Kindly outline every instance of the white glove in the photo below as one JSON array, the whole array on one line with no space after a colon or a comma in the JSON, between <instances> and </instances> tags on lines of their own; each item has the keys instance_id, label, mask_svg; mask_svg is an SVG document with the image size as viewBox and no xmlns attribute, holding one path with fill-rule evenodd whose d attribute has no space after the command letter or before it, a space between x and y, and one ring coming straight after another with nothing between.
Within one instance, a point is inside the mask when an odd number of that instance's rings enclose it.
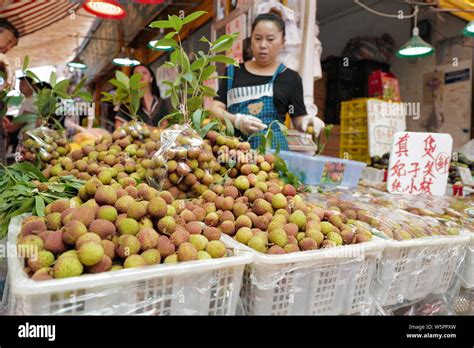
<instances>
[{"instance_id":1,"label":"white glove","mask_svg":"<svg viewBox=\"0 0 474 348\"><path fill-rule=\"evenodd\" d=\"M249 115L240 114L236 114L235 122L234 126L239 130L245 135L250 135L259 131L266 129L268 127L259 118Z\"/></svg>"},{"instance_id":2,"label":"white glove","mask_svg":"<svg viewBox=\"0 0 474 348\"><path fill-rule=\"evenodd\" d=\"M307 132L308 126L312 126L314 130L313 133L315 137L319 136L320 132L324 129L325 125L325 123L319 118L315 116L304 116L301 122L301 129L303 132Z\"/></svg>"}]
</instances>

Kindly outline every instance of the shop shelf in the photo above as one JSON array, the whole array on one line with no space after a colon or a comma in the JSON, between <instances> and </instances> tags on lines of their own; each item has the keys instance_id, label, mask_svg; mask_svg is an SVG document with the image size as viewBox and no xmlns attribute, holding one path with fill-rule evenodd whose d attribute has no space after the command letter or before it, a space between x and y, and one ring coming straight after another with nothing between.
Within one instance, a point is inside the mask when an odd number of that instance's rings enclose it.
<instances>
[{"instance_id":1,"label":"shop shelf","mask_svg":"<svg viewBox=\"0 0 474 348\"><path fill-rule=\"evenodd\" d=\"M374 294L377 302L381 307L402 304L404 300L414 301L422 299L431 293L436 294L442 294L448 291L456 274L460 272L469 240L469 236L462 235L458 236L434 236L403 241L387 241L382 258L378 266L374 284Z\"/></svg>"},{"instance_id":2,"label":"shop shelf","mask_svg":"<svg viewBox=\"0 0 474 348\"><path fill-rule=\"evenodd\" d=\"M366 164L370 163L371 161L368 151L368 146L353 146L347 147L341 146L340 149L340 156L341 158L348 157L352 160L356 161L363 162Z\"/></svg>"},{"instance_id":3,"label":"shop shelf","mask_svg":"<svg viewBox=\"0 0 474 348\"><path fill-rule=\"evenodd\" d=\"M237 249L234 256L219 259L192 261L175 265L159 265L140 268L86 275L71 278L50 280L40 282L29 279L22 266L23 260L18 257L10 257L8 261L9 272L8 279L9 313L13 315L231 315L235 313L245 265L252 262L252 254ZM9 227L9 245L16 245L16 238L20 231L20 221L17 217Z\"/></svg>"},{"instance_id":4,"label":"shop shelf","mask_svg":"<svg viewBox=\"0 0 474 348\"><path fill-rule=\"evenodd\" d=\"M327 249L300 252L283 255L265 255L232 240L227 243L235 243L234 247L253 252L254 256L254 262L245 268L241 296L244 313L248 315L336 315L371 314L374 308L373 296L370 292L371 286L377 263L381 256L384 246L384 241L377 239L370 242Z\"/></svg>"},{"instance_id":5,"label":"shop shelf","mask_svg":"<svg viewBox=\"0 0 474 348\"><path fill-rule=\"evenodd\" d=\"M353 187L357 186L363 168L366 167L366 163L364 163L332 157L320 156L310 156L288 151L281 151L280 155L287 163L289 170L297 174L302 174L306 185L318 185L322 184L329 185L337 185L345 187ZM328 164L343 164L342 178L333 182L326 180L325 169Z\"/></svg>"}]
</instances>

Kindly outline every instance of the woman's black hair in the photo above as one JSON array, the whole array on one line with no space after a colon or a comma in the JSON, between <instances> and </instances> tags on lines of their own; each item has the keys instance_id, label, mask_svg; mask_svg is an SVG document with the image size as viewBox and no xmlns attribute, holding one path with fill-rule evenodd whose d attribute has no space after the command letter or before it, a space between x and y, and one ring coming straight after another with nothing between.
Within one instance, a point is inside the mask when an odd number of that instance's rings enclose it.
<instances>
[{"instance_id":1,"label":"woman's black hair","mask_svg":"<svg viewBox=\"0 0 474 348\"><path fill-rule=\"evenodd\" d=\"M156 77L154 73L151 68L147 65L143 64L139 64L141 65L134 66L132 70L132 74L133 74L136 68L142 66L140 67L145 67L148 71L152 78L151 87L151 93L158 98L161 98L159 87L158 88Z\"/></svg>"},{"instance_id":2,"label":"woman's black hair","mask_svg":"<svg viewBox=\"0 0 474 348\"><path fill-rule=\"evenodd\" d=\"M7 30L11 32L12 33L14 37L18 39L20 35L18 29L8 20L4 18L0 18L0 32L4 31L2 30Z\"/></svg>"},{"instance_id":3,"label":"woman's black hair","mask_svg":"<svg viewBox=\"0 0 474 348\"><path fill-rule=\"evenodd\" d=\"M255 28L259 22L264 21L268 21L273 22L282 33L283 34L283 38L285 38L286 31L285 27L285 23L283 20L279 11L272 9L270 12L258 15L255 19L252 24L252 32L253 34Z\"/></svg>"}]
</instances>

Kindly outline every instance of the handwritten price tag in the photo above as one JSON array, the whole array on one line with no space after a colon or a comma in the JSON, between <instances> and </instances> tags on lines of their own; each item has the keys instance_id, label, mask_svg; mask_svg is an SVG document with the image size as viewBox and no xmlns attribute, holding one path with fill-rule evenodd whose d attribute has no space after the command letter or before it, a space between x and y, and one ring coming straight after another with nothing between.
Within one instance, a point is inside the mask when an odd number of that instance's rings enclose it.
<instances>
[{"instance_id":1,"label":"handwritten price tag","mask_svg":"<svg viewBox=\"0 0 474 348\"><path fill-rule=\"evenodd\" d=\"M410 194L415 195L420 194L441 196L445 194L451 158L453 140L450 134L406 132L399 132L395 134L392 142L387 183L387 190L392 193L399 194Z\"/></svg>"}]
</instances>

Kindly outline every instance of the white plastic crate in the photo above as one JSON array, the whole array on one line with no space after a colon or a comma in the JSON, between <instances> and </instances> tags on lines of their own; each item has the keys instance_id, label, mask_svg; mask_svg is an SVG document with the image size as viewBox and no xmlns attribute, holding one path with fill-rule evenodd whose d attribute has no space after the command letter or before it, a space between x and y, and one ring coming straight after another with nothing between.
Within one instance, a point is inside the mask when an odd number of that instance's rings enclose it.
<instances>
[{"instance_id":1,"label":"white plastic crate","mask_svg":"<svg viewBox=\"0 0 474 348\"><path fill-rule=\"evenodd\" d=\"M372 296L370 292L372 279L375 272L377 260L381 257L384 246L384 242L378 239L372 242L326 249L300 252L283 255L268 255L257 252L229 238L228 244L234 243L234 248L240 248L254 252L254 262L245 268L241 294L244 313L254 315L335 315L370 314L373 305Z\"/></svg>"},{"instance_id":2,"label":"white plastic crate","mask_svg":"<svg viewBox=\"0 0 474 348\"><path fill-rule=\"evenodd\" d=\"M463 235L459 236L435 236L402 241L387 241L383 255L378 265L374 285L375 298L378 304L383 307L402 303L406 300L412 301L424 298L431 293L438 294L445 293L449 288L455 275L460 271L465 257L466 246L469 241L469 236Z\"/></svg>"},{"instance_id":3,"label":"white plastic crate","mask_svg":"<svg viewBox=\"0 0 474 348\"><path fill-rule=\"evenodd\" d=\"M227 258L186 262L181 264L160 265L87 275L71 278L43 281L38 282L29 278L23 269L23 260L18 257L9 257L8 262L8 279L9 313L16 315L234 315L238 299L244 266L252 261L252 255L246 251L235 250L235 255ZM16 240L20 230L20 220L16 219L9 227L9 245L16 245Z\"/></svg>"},{"instance_id":4,"label":"white plastic crate","mask_svg":"<svg viewBox=\"0 0 474 348\"><path fill-rule=\"evenodd\" d=\"M467 289L473 289L474 287L474 232L470 232L470 242L467 248L464 266L463 281L463 287Z\"/></svg>"}]
</instances>

